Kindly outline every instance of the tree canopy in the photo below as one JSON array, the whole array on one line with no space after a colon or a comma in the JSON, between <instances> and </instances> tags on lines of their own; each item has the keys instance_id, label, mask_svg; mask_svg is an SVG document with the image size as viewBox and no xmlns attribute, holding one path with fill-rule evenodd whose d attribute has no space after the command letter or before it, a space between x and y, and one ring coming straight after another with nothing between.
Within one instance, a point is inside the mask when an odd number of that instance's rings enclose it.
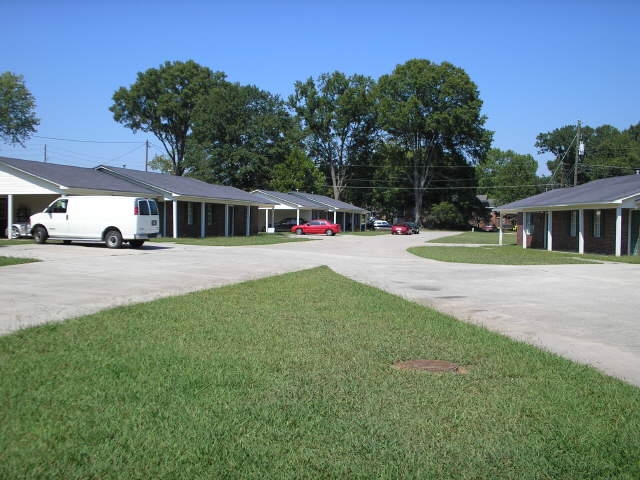
<instances>
[{"instance_id":1,"label":"tree canopy","mask_svg":"<svg viewBox=\"0 0 640 480\"><path fill-rule=\"evenodd\" d=\"M530 155L522 155L510 150L504 151L494 148L489 151L486 157L476 167L476 174L478 182L478 193L487 195L503 205L538 193L537 161Z\"/></svg>"},{"instance_id":2,"label":"tree canopy","mask_svg":"<svg viewBox=\"0 0 640 480\"><path fill-rule=\"evenodd\" d=\"M266 188L270 182L274 165L282 162L296 143L297 136L294 123L283 101L277 96L253 86L244 86L228 83L212 90L202 97L194 115L193 138L200 153L189 157L188 163L193 175L204 180L246 189Z\"/></svg>"},{"instance_id":3,"label":"tree canopy","mask_svg":"<svg viewBox=\"0 0 640 480\"><path fill-rule=\"evenodd\" d=\"M350 168L357 158L371 153L376 129L374 102L372 91L375 82L369 77L361 75L346 76L343 72L337 72L321 74L316 81L311 77L305 82L295 82L295 92L289 99L289 103L295 112L302 128L309 154L327 173L331 181L334 199L339 199L347 185L350 173Z\"/></svg>"},{"instance_id":4,"label":"tree canopy","mask_svg":"<svg viewBox=\"0 0 640 480\"><path fill-rule=\"evenodd\" d=\"M584 155L579 157L577 178L579 184L601 178L630 174L640 167L640 123L621 131L610 125L604 125L594 128L587 126L581 127L580 138L584 146ZM553 176L553 180L563 186L573 185L577 139L577 125L568 125L538 135L535 145L540 153L552 153L555 158L546 163Z\"/></svg>"},{"instance_id":5,"label":"tree canopy","mask_svg":"<svg viewBox=\"0 0 640 480\"><path fill-rule=\"evenodd\" d=\"M455 167L464 167L467 162L476 162L484 156L491 143L492 134L484 128L485 118L481 113L482 104L477 87L463 70L447 62L438 65L422 59L414 59L396 67L391 74L382 76L378 82L378 113L381 127L387 134L387 141L396 145L403 154L397 157L409 188L413 190L415 219L419 220L422 210L425 193L431 186L438 169L449 167L452 172Z\"/></svg>"},{"instance_id":6,"label":"tree canopy","mask_svg":"<svg viewBox=\"0 0 640 480\"><path fill-rule=\"evenodd\" d=\"M0 137L4 141L13 145L18 144L24 147L24 142L34 133L40 122L35 113L35 99L25 85L23 77L8 71L0 74Z\"/></svg>"},{"instance_id":7,"label":"tree canopy","mask_svg":"<svg viewBox=\"0 0 640 480\"><path fill-rule=\"evenodd\" d=\"M192 133L194 111L200 99L212 89L225 83L225 73L215 72L190 60L186 62L166 62L158 68L151 68L143 72L138 73L136 82L128 88L120 87L113 96L113 104L110 108L115 120L135 132L139 130L153 133L162 143L173 165L173 174L182 176L185 172L184 158L188 140Z\"/></svg>"},{"instance_id":8,"label":"tree canopy","mask_svg":"<svg viewBox=\"0 0 640 480\"><path fill-rule=\"evenodd\" d=\"M300 149L296 147L287 157L285 161L275 166L271 183L271 189L282 192L295 191L323 194L325 193L325 177L319 170L312 160Z\"/></svg>"}]
</instances>

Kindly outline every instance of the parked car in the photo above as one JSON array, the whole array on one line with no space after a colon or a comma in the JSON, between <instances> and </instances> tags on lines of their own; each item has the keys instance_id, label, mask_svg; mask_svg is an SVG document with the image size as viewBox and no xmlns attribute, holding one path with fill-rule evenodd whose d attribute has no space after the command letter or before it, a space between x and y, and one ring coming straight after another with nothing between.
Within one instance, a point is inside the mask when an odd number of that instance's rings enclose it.
<instances>
[{"instance_id":1,"label":"parked car","mask_svg":"<svg viewBox=\"0 0 640 480\"><path fill-rule=\"evenodd\" d=\"M417 223L413 222L405 222L411 229L413 234L419 234L420 232L420 227Z\"/></svg>"},{"instance_id":2,"label":"parked car","mask_svg":"<svg viewBox=\"0 0 640 480\"><path fill-rule=\"evenodd\" d=\"M373 230L391 230L391 226L387 221L383 220L374 220L372 226Z\"/></svg>"},{"instance_id":3,"label":"parked car","mask_svg":"<svg viewBox=\"0 0 640 480\"><path fill-rule=\"evenodd\" d=\"M494 225L489 223L482 226L480 228L482 231L491 232L497 231L499 229Z\"/></svg>"},{"instance_id":4,"label":"parked car","mask_svg":"<svg viewBox=\"0 0 640 480\"><path fill-rule=\"evenodd\" d=\"M16 239L24 237L31 237L31 231L29 223L15 223L11 225L11 238Z\"/></svg>"},{"instance_id":5,"label":"parked car","mask_svg":"<svg viewBox=\"0 0 640 480\"><path fill-rule=\"evenodd\" d=\"M47 239L62 240L67 244L72 241L98 243L105 243L108 248L120 248L125 241L133 248L140 248L147 239L156 237L159 232L159 214L156 202L152 199L121 196L70 196L55 199L43 212L30 216L31 231L36 243L45 243Z\"/></svg>"},{"instance_id":6,"label":"parked car","mask_svg":"<svg viewBox=\"0 0 640 480\"><path fill-rule=\"evenodd\" d=\"M407 223L397 223L399 224L394 224L391 228L391 234L401 235L411 235L413 232L411 226Z\"/></svg>"},{"instance_id":7,"label":"parked car","mask_svg":"<svg viewBox=\"0 0 640 480\"><path fill-rule=\"evenodd\" d=\"M299 224L303 224L307 222L306 219L302 218L298 219L294 217L289 217L281 220L275 223L274 228L275 226L275 231L280 232L284 231L286 232L290 231L292 227Z\"/></svg>"},{"instance_id":8,"label":"parked car","mask_svg":"<svg viewBox=\"0 0 640 480\"><path fill-rule=\"evenodd\" d=\"M317 219L309 222L291 227L291 232L299 235L304 234L324 234L331 236L341 232L341 226L324 219Z\"/></svg>"}]
</instances>

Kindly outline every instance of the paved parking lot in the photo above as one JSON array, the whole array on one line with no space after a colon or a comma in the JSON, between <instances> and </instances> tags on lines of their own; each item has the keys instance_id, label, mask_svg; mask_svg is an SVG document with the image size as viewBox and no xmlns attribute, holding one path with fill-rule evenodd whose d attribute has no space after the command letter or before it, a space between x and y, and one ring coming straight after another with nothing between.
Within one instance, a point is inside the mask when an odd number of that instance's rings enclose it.
<instances>
[{"instance_id":1,"label":"paved parking lot","mask_svg":"<svg viewBox=\"0 0 640 480\"><path fill-rule=\"evenodd\" d=\"M406 248L440 236L443 232L424 232L413 236L354 236L318 237L318 241L250 247L202 247L160 243L147 245L141 250L111 250L98 246L48 244L44 245L26 244L0 248L0 255L37 258L42 262L2 267L0 285L0 335L39 323L61 320L111 307L324 265L345 276L453 315L462 320L478 324L591 366L640 386L640 331L638 286L640 282L640 266L621 264L534 266L499 266L452 264L426 260L407 253Z\"/></svg>"}]
</instances>

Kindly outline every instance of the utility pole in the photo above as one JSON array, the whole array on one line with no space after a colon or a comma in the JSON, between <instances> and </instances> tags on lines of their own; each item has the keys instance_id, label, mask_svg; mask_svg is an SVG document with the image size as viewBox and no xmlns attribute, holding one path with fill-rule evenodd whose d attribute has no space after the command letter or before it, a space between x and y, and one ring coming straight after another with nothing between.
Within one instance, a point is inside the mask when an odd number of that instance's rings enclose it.
<instances>
[{"instance_id":1,"label":"utility pole","mask_svg":"<svg viewBox=\"0 0 640 480\"><path fill-rule=\"evenodd\" d=\"M47 146L45 143L44 148L44 163L47 163Z\"/></svg>"},{"instance_id":2,"label":"utility pole","mask_svg":"<svg viewBox=\"0 0 640 480\"><path fill-rule=\"evenodd\" d=\"M578 120L576 140L575 154L574 169L574 178L573 185L576 186L578 182L578 166L580 155L583 155L584 151L584 146L581 141L581 122L582 121Z\"/></svg>"},{"instance_id":3,"label":"utility pole","mask_svg":"<svg viewBox=\"0 0 640 480\"><path fill-rule=\"evenodd\" d=\"M148 161L149 145L148 138L145 143L145 172L149 171L148 170Z\"/></svg>"}]
</instances>

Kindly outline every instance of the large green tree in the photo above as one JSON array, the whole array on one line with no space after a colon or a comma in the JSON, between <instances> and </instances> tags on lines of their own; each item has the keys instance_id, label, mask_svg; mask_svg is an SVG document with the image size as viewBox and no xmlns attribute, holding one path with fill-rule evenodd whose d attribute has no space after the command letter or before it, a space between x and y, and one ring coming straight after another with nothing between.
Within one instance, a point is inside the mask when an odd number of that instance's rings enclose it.
<instances>
[{"instance_id":1,"label":"large green tree","mask_svg":"<svg viewBox=\"0 0 640 480\"><path fill-rule=\"evenodd\" d=\"M173 174L182 176L185 172L184 160L188 141L192 133L194 111L199 102L210 90L226 83L225 74L221 72L215 72L190 60L185 62L166 62L158 68L151 68L143 72L138 73L136 82L128 88L120 87L113 96L114 103L110 108L115 120L134 132L138 131L151 132L160 140L173 164Z\"/></svg>"},{"instance_id":2,"label":"large green tree","mask_svg":"<svg viewBox=\"0 0 640 480\"><path fill-rule=\"evenodd\" d=\"M391 74L382 76L378 82L378 111L381 127L387 132L387 141L395 144L403 153L396 160L400 165L408 188L413 191L415 220L419 221L425 196L440 168L447 168L450 172L463 171L457 168L482 159L491 144L492 133L484 128L486 117L481 114L482 103L477 87L463 70L449 63L436 64L426 60L414 59L396 67ZM437 174L450 181L455 174L446 175Z\"/></svg>"},{"instance_id":3,"label":"large green tree","mask_svg":"<svg viewBox=\"0 0 640 480\"><path fill-rule=\"evenodd\" d=\"M294 122L286 108L285 103L277 96L253 86L244 86L234 83L213 89L202 99L194 116L194 139L197 145L187 161L192 168L193 175L204 180L246 189L265 188L269 185L275 165L284 161L297 137Z\"/></svg>"},{"instance_id":4,"label":"large green tree","mask_svg":"<svg viewBox=\"0 0 640 480\"><path fill-rule=\"evenodd\" d=\"M496 200L498 204L506 204L538 193L537 162L530 154L518 154L511 150L504 151L494 148L489 151L486 157L476 166L476 175L478 183L478 193L487 195Z\"/></svg>"},{"instance_id":5,"label":"large green tree","mask_svg":"<svg viewBox=\"0 0 640 480\"><path fill-rule=\"evenodd\" d=\"M339 199L347 186L350 174L350 167L359 159L370 154L373 149L376 130L374 99L372 93L374 82L371 78L360 75L347 76L343 73L337 72L321 74L316 80L310 78L304 82L299 81L295 83L295 92L289 99L289 103L297 115L304 133L309 154L326 172L331 180L334 199Z\"/></svg>"},{"instance_id":6,"label":"large green tree","mask_svg":"<svg viewBox=\"0 0 640 480\"><path fill-rule=\"evenodd\" d=\"M40 121L35 114L35 99L25 85L23 77L8 71L0 74L0 137L6 142L10 144L18 144L24 147L24 142L29 138L31 134L35 133Z\"/></svg>"}]
</instances>

